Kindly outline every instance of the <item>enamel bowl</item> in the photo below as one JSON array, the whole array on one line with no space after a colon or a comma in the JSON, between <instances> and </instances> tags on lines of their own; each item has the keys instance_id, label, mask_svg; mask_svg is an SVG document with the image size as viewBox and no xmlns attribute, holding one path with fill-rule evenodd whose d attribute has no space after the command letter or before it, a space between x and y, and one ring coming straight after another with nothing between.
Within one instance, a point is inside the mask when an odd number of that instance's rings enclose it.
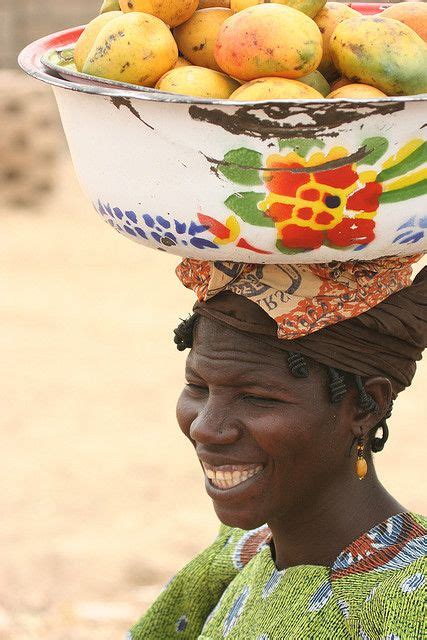
<instances>
[{"instance_id":1,"label":"enamel bowl","mask_svg":"<svg viewBox=\"0 0 427 640\"><path fill-rule=\"evenodd\" d=\"M250 103L192 98L90 77L53 61L52 52L72 49L81 32L81 27L52 34L29 45L21 53L18 61L26 73L53 86L75 168L83 188L99 215L118 232L145 246L187 257L208 260L226 260L256 263L306 263L371 259L387 255L407 255L427 250L427 180L426 105L427 95L385 98L367 101L301 100ZM364 13L379 12L382 5L350 5Z\"/></svg>"}]
</instances>

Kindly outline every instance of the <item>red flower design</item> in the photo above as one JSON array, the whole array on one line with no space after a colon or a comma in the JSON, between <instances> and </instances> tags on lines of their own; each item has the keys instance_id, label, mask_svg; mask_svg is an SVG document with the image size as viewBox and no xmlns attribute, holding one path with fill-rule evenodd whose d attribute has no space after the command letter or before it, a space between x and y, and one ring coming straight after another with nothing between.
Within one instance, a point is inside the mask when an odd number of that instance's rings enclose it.
<instances>
[{"instance_id":1,"label":"red flower design","mask_svg":"<svg viewBox=\"0 0 427 640\"><path fill-rule=\"evenodd\" d=\"M377 210L379 205L379 197L382 192L382 187L380 183L370 182L365 185L362 189L360 189L348 197L347 202L347 209L354 211L358 211L373 212Z\"/></svg>"},{"instance_id":2,"label":"red flower design","mask_svg":"<svg viewBox=\"0 0 427 640\"><path fill-rule=\"evenodd\" d=\"M375 223L373 220L365 219L356 219L345 218L337 226L332 229L327 231L326 235L329 241L334 245L341 247L349 246L354 244L365 245L372 241L375 237L374 231Z\"/></svg>"},{"instance_id":3,"label":"red flower design","mask_svg":"<svg viewBox=\"0 0 427 640\"><path fill-rule=\"evenodd\" d=\"M360 180L356 164L345 155L346 151L335 146L326 156L319 151L308 160L293 152L284 157L276 154L271 156L267 161L270 171L265 172L265 180L269 193L260 208L275 221L282 246L293 250L317 249L326 241L338 247L348 247L352 245L369 244L374 238L375 221L359 215L368 213L374 215L379 205L379 197L382 192L382 185L372 181L365 184ZM350 218L348 212L353 212Z\"/></svg>"},{"instance_id":4,"label":"red flower design","mask_svg":"<svg viewBox=\"0 0 427 640\"><path fill-rule=\"evenodd\" d=\"M324 239L324 235L323 231L318 231L314 230L309 227L301 227L297 225L290 224L283 228L281 238L283 245L288 248L296 249L300 248L311 249L319 248L323 243Z\"/></svg>"}]
</instances>

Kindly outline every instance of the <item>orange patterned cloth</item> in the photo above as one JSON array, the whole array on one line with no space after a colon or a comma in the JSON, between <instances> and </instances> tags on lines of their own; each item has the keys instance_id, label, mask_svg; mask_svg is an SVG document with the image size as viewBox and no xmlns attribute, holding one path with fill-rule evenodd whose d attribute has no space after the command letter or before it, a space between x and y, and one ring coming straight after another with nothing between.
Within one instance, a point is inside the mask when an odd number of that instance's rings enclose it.
<instances>
[{"instance_id":1,"label":"orange patterned cloth","mask_svg":"<svg viewBox=\"0 0 427 640\"><path fill-rule=\"evenodd\" d=\"M356 261L322 264L271 265L202 261L188 258L183 260L175 272L184 285L195 292L199 301L206 301L223 291L229 291L253 301L277 323L277 336L282 339L293 340L348 319L358 316L377 305L390 296L411 284L412 264L421 258L420 254L413 256L386 257L370 261Z\"/></svg>"}]
</instances>

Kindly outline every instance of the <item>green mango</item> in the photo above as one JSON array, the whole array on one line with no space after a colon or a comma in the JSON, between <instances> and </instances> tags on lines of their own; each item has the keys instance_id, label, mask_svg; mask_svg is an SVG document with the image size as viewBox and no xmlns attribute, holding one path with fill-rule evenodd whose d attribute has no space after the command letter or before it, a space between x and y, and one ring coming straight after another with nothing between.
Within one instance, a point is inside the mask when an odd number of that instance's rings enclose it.
<instances>
[{"instance_id":1,"label":"green mango","mask_svg":"<svg viewBox=\"0 0 427 640\"><path fill-rule=\"evenodd\" d=\"M112 11L119 11L121 10L119 0L103 0L103 2L99 12L101 14Z\"/></svg>"},{"instance_id":2,"label":"green mango","mask_svg":"<svg viewBox=\"0 0 427 640\"><path fill-rule=\"evenodd\" d=\"M415 95L427 92L427 44L411 28L399 21L374 15L374 16L348 18L336 26L331 38L330 45L333 62L342 75L357 83L363 83L375 87L388 95Z\"/></svg>"},{"instance_id":3,"label":"green mango","mask_svg":"<svg viewBox=\"0 0 427 640\"><path fill-rule=\"evenodd\" d=\"M325 97L330 93L330 85L322 74L317 70L316 70L302 77L298 78L298 81L308 85L315 89Z\"/></svg>"}]
</instances>

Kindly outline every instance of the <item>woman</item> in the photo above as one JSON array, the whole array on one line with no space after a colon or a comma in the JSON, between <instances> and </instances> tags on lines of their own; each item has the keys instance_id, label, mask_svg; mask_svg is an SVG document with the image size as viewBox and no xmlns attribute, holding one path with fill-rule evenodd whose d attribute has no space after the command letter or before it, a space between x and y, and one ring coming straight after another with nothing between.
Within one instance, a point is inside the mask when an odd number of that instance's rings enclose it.
<instances>
[{"instance_id":1,"label":"woman","mask_svg":"<svg viewBox=\"0 0 427 640\"><path fill-rule=\"evenodd\" d=\"M427 543L427 519L410 512L386 491L376 476L371 452L382 450L388 435L387 422L395 396L410 383L427 340L427 268L410 284L410 259L393 258L365 263L290 267L199 263L185 259L177 272L182 281L199 295L194 314L175 331L178 349L191 348L186 368L187 384L178 402L177 415L180 428L193 445L205 475L206 490L222 523L218 539L175 577L129 635L132 640L159 639L299 640L306 639L419 640L426 637Z\"/></svg>"}]
</instances>

